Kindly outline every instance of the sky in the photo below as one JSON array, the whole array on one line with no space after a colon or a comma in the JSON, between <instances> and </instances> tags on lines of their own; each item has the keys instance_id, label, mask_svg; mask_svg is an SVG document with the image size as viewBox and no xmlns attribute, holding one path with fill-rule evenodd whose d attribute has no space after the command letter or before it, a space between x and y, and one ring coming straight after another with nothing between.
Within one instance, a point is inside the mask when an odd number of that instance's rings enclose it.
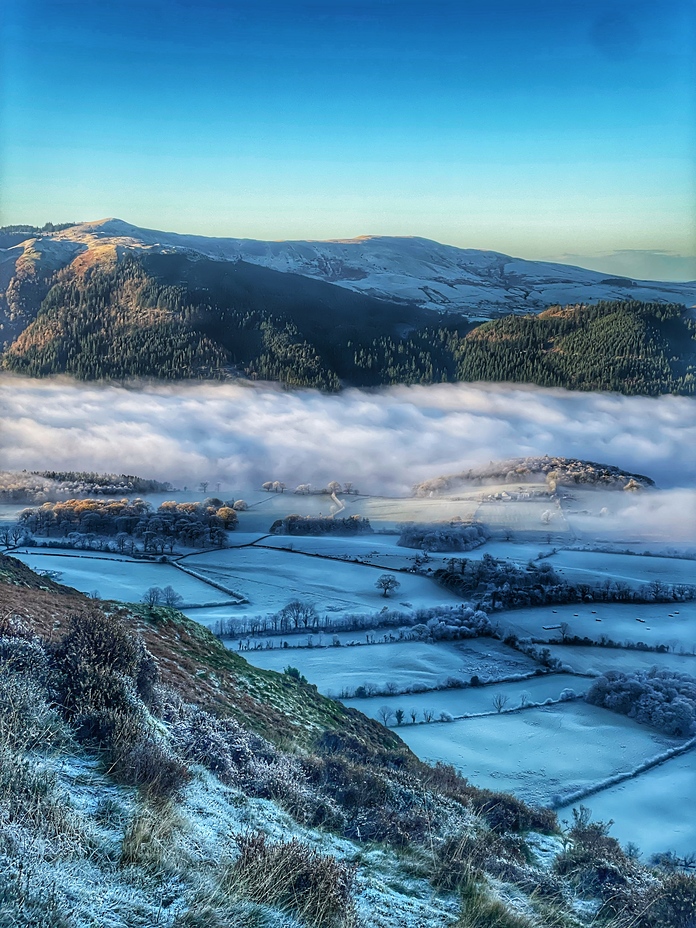
<instances>
[{"instance_id":1,"label":"sky","mask_svg":"<svg viewBox=\"0 0 696 928\"><path fill-rule=\"evenodd\" d=\"M108 4L66 0L5 0L2 9L0 92L0 224L93 220L113 215L137 225L173 231L267 239L352 237L365 234L420 235L450 244L574 263L623 274L664 279L696 279L696 5L690 0L477 0L253 0L114 0Z\"/></svg>"}]
</instances>

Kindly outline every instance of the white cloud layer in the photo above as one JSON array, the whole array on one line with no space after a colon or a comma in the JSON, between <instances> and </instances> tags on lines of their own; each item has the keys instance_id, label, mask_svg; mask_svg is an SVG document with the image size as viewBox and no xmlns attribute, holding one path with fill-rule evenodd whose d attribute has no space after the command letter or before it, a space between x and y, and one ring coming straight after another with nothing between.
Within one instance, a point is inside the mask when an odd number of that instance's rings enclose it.
<instances>
[{"instance_id":1,"label":"white cloud layer","mask_svg":"<svg viewBox=\"0 0 696 928\"><path fill-rule=\"evenodd\" d=\"M172 386L146 384L135 387L84 385L61 379L42 381L0 376L0 468L13 470L54 468L124 472L191 484L203 478L236 487L256 487L265 479L280 479L287 483L351 480L371 492L402 493L422 479L500 458L547 453L582 457L650 475L664 488L695 484L696 403L687 397L626 397L610 394L585 394L512 385L439 385L427 387L399 387L372 392L355 390L332 396L310 391L285 392L275 387L209 383Z\"/></svg>"}]
</instances>

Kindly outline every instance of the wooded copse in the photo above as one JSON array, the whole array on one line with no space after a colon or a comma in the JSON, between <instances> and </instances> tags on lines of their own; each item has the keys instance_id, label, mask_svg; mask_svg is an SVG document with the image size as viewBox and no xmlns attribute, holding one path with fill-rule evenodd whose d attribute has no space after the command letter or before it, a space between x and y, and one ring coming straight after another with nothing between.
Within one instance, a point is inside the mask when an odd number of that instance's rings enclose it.
<instances>
[{"instance_id":1,"label":"wooded copse","mask_svg":"<svg viewBox=\"0 0 696 928\"><path fill-rule=\"evenodd\" d=\"M276 520L270 527L270 533L280 535L354 535L372 533L373 531L368 518L355 514L345 518L337 518L316 516L303 516L296 514L292 514L284 518Z\"/></svg>"},{"instance_id":2,"label":"wooded copse","mask_svg":"<svg viewBox=\"0 0 696 928\"><path fill-rule=\"evenodd\" d=\"M671 670L654 667L648 670L639 670L631 672L613 671L606 672L593 683L586 697L588 702L625 715L645 724L650 724L671 737L687 737L696 734L696 677Z\"/></svg>"},{"instance_id":3,"label":"wooded copse","mask_svg":"<svg viewBox=\"0 0 696 928\"><path fill-rule=\"evenodd\" d=\"M404 526L397 544L402 547L413 548L432 552L467 551L472 550L483 545L489 536L489 532L483 524L478 522L467 523L460 521L450 521L435 523L410 523Z\"/></svg>"},{"instance_id":4,"label":"wooded copse","mask_svg":"<svg viewBox=\"0 0 696 928\"><path fill-rule=\"evenodd\" d=\"M75 499L52 503L48 502L37 508L28 509L20 514L19 525L34 536L61 538L61 546L92 547L95 540L114 538L108 544L108 549L124 553L133 553L139 540L143 552L157 553L172 552L177 543L190 547L225 547L225 532L236 528L238 519L232 500L226 503L216 498L209 498L201 502L164 501L157 509L142 499L127 500Z\"/></svg>"}]
</instances>

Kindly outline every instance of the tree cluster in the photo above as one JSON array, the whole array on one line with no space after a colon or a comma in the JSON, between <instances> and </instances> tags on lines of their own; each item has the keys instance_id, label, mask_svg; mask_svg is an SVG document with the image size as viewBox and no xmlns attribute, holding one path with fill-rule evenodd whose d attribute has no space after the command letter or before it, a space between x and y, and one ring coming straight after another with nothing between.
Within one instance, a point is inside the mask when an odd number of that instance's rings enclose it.
<instances>
[{"instance_id":1,"label":"tree cluster","mask_svg":"<svg viewBox=\"0 0 696 928\"><path fill-rule=\"evenodd\" d=\"M671 737L686 737L696 734L696 677L670 670L654 667L649 670L639 670L631 672L610 671L596 679L586 695L587 701L653 726Z\"/></svg>"},{"instance_id":2,"label":"tree cluster","mask_svg":"<svg viewBox=\"0 0 696 928\"><path fill-rule=\"evenodd\" d=\"M373 530L368 519L357 514L344 518L335 518L315 516L303 516L296 514L292 514L284 518L276 520L270 527L270 533L280 535L340 535L349 536L372 533Z\"/></svg>"},{"instance_id":3,"label":"tree cluster","mask_svg":"<svg viewBox=\"0 0 696 928\"><path fill-rule=\"evenodd\" d=\"M483 524L476 522L468 523L453 521L437 523L410 523L405 525L398 540L398 546L418 549L431 552L469 551L482 545L490 535Z\"/></svg>"},{"instance_id":4,"label":"tree cluster","mask_svg":"<svg viewBox=\"0 0 696 928\"><path fill-rule=\"evenodd\" d=\"M113 548L120 552L133 553L137 538L144 552L158 553L171 552L177 543L192 547L225 546L225 531L237 528L237 512L217 498L210 498L200 502L164 502L156 509L141 499L128 500L74 499L53 503L44 503L41 507L25 510L20 517L20 524L34 535L61 538L61 544L72 543L77 547L91 547L91 540L105 537L114 539Z\"/></svg>"},{"instance_id":5,"label":"tree cluster","mask_svg":"<svg viewBox=\"0 0 696 928\"><path fill-rule=\"evenodd\" d=\"M433 578L442 585L464 597L474 599L485 609L506 609L538 605L583 602L618 602L622 603L681 602L692 600L696 597L696 587L685 584L668 584L655 580L636 588L623 581L608 578L597 586L583 582L572 584L563 579L549 563L531 561L523 567L511 561L493 558L490 554L484 554L480 560L450 558L444 567L433 572Z\"/></svg>"},{"instance_id":6,"label":"tree cluster","mask_svg":"<svg viewBox=\"0 0 696 928\"><path fill-rule=\"evenodd\" d=\"M61 472L57 471L21 472L0 471L0 502L15 502L42 503L49 500L67 499L78 496L89 496L100 495L121 497L128 494L169 492L173 489L170 483L130 475L100 474L88 472Z\"/></svg>"}]
</instances>

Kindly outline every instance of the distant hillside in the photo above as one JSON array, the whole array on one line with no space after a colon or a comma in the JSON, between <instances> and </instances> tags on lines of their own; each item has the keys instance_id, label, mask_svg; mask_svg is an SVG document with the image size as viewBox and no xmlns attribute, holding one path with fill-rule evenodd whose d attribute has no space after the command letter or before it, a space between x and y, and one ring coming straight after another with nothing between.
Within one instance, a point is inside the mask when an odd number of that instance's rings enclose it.
<instances>
[{"instance_id":1,"label":"distant hillside","mask_svg":"<svg viewBox=\"0 0 696 928\"><path fill-rule=\"evenodd\" d=\"M477 326L460 318L442 316L434 327L431 312L412 303L379 300L319 281L242 262L232 263L175 254L148 253L106 258L86 267L75 264L48 277L36 277L30 267L15 294L18 308L11 325L20 330L0 357L3 369L31 376L66 373L85 380L135 377L172 379L244 377L333 391L345 386L373 386L483 380L523 382L581 390L611 390L629 394L693 393L696 382L696 323L678 303L607 302L550 309L537 316L511 316ZM32 299L40 298L38 309L31 311Z\"/></svg>"},{"instance_id":2,"label":"distant hillside","mask_svg":"<svg viewBox=\"0 0 696 928\"><path fill-rule=\"evenodd\" d=\"M25 472L0 471L0 502L39 503L96 495L107 496L122 496L174 491L170 483L129 475L101 474L89 472L59 472L55 471Z\"/></svg>"},{"instance_id":3,"label":"distant hillside","mask_svg":"<svg viewBox=\"0 0 696 928\"><path fill-rule=\"evenodd\" d=\"M470 469L457 474L436 477L422 482L414 487L414 495L419 496L432 496L440 493L449 494L466 485L481 485L497 483L522 484L531 481L546 482L551 490L560 485L584 485L618 490L647 488L654 486L654 480L644 475L627 472L615 466L577 459L553 456L517 458L494 462L484 467Z\"/></svg>"}]
</instances>

